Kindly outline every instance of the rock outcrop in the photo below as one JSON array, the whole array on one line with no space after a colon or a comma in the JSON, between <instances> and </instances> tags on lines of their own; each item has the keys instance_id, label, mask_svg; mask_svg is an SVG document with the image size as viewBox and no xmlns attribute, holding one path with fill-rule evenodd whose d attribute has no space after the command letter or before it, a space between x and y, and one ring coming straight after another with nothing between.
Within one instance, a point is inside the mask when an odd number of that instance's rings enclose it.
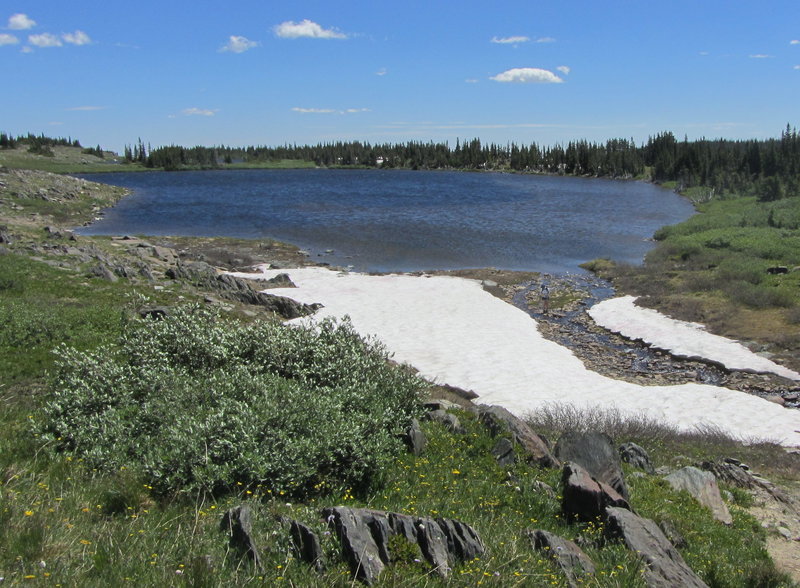
<instances>
[{"instance_id":1,"label":"rock outcrop","mask_svg":"<svg viewBox=\"0 0 800 588\"><path fill-rule=\"evenodd\" d=\"M601 519L605 516L606 508L611 506L630 509L628 501L609 485L592 477L589 472L577 463L567 462L564 466L562 474L562 510L568 520L596 521Z\"/></svg>"},{"instance_id":2,"label":"rock outcrop","mask_svg":"<svg viewBox=\"0 0 800 588\"><path fill-rule=\"evenodd\" d=\"M482 406L478 408L478 417L493 437L507 436L526 461L530 461L545 467L560 467L560 462L551 452L542 438L533 431L529 425L501 406Z\"/></svg>"},{"instance_id":3,"label":"rock outcrop","mask_svg":"<svg viewBox=\"0 0 800 588\"><path fill-rule=\"evenodd\" d=\"M595 567L592 561L575 543L544 530L535 530L528 533L533 548L543 552L557 564L564 574L570 587L580 586L579 581L583 584L587 575L595 574Z\"/></svg>"},{"instance_id":4,"label":"rock outcrop","mask_svg":"<svg viewBox=\"0 0 800 588\"><path fill-rule=\"evenodd\" d=\"M664 535L656 523L649 519L645 519L623 508L609 507L606 512L606 532L609 537L621 539L630 550L640 555L645 565L645 579L649 587L658 588L673 588L677 587L698 588L707 586L687 565L680 554Z\"/></svg>"},{"instance_id":5,"label":"rock outcrop","mask_svg":"<svg viewBox=\"0 0 800 588\"><path fill-rule=\"evenodd\" d=\"M479 536L469 525L452 519L420 517L367 509L355 509L344 507L332 507L324 510L322 514L335 531L341 543L343 555L355 577L369 585L373 584L392 559L389 543L390 537L398 535L410 543L418 545L423 556L439 576L447 577L455 561L468 561L484 553L484 546Z\"/></svg>"},{"instance_id":6,"label":"rock outcrop","mask_svg":"<svg viewBox=\"0 0 800 588\"><path fill-rule=\"evenodd\" d=\"M701 504L710 510L715 519L727 525L733 524L732 517L721 496L714 474L691 466L687 466L665 477L666 481L676 490L686 490Z\"/></svg>"},{"instance_id":7,"label":"rock outcrop","mask_svg":"<svg viewBox=\"0 0 800 588\"><path fill-rule=\"evenodd\" d=\"M229 545L242 556L252 561L256 567L261 568L261 563L260 554L253 537L252 530L252 515L251 510L247 505L243 505L228 510L224 515L219 528L229 536Z\"/></svg>"},{"instance_id":8,"label":"rock outcrop","mask_svg":"<svg viewBox=\"0 0 800 588\"><path fill-rule=\"evenodd\" d=\"M622 470L619 456L610 437L603 433L590 432L586 433L576 432L570 432L562 435L556 445L554 452L556 457L564 462L569 461L580 465L589 473L592 478L613 488L625 501L629 501L629 494Z\"/></svg>"}]
</instances>

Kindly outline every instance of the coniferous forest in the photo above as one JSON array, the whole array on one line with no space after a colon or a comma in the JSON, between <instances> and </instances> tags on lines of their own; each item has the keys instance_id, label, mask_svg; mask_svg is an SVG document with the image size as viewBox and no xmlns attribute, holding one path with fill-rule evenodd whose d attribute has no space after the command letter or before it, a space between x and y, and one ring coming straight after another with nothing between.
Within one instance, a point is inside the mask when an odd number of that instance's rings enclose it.
<instances>
[{"instance_id":1,"label":"coniferous forest","mask_svg":"<svg viewBox=\"0 0 800 588\"><path fill-rule=\"evenodd\" d=\"M800 134L788 123L778 138L745 140L712 139L678 140L672 132L663 132L638 145L631 139L611 139L603 143L582 140L548 146L532 143L528 145L484 143L477 139L459 141L453 146L446 142L416 142L372 144L360 141L319 143L315 145L186 147L175 145L152 148L140 139L132 146L125 146L123 160L150 168L174 171L184 169L212 169L234 164L258 165L287 160L302 161L323 167L348 167L437 170L478 170L620 178L641 178L661 182L674 182L678 191L698 186L709 188L711 195L718 197L728 194L755 195L762 201L773 201L800 194ZM53 145L81 146L76 140L32 135L14 137L0 132L0 150L27 144L31 152L49 155ZM85 151L103 154L99 146Z\"/></svg>"},{"instance_id":2,"label":"coniferous forest","mask_svg":"<svg viewBox=\"0 0 800 588\"><path fill-rule=\"evenodd\" d=\"M670 132L663 132L638 145L631 139L612 139L600 144L583 140L551 146L483 143L478 139L455 143L419 142L372 144L358 141L322 143L315 145L254 146L243 148L221 146L188 148L174 145L148 150L140 140L133 148L125 147L126 161L142 163L148 167L175 170L187 168L212 168L233 163L254 164L285 160L301 160L325 167L362 167L373 168L487 170L618 178L647 178L659 182L676 181L678 190L699 186L711 188L717 193L756 194L763 200L776 200L797 194L800 189L800 134L788 125L779 138L765 140L687 139L679 140Z\"/></svg>"}]
</instances>

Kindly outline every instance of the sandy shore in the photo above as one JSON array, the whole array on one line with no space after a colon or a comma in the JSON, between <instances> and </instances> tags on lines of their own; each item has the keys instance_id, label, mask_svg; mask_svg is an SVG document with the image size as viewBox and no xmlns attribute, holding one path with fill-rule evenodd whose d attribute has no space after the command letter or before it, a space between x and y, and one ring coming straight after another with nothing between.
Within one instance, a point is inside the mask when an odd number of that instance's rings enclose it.
<instances>
[{"instance_id":1,"label":"sandy shore","mask_svg":"<svg viewBox=\"0 0 800 588\"><path fill-rule=\"evenodd\" d=\"M499 404L521 416L549 404L560 403L591 410L614 408L625 414L644 415L683 429L712 425L744 440L767 439L789 446L800 446L800 413L745 393L714 386L693 383L676 386L642 386L605 377L590 370L567 349L543 337L536 328L536 322L524 312L485 292L478 282L457 277L396 275L376 276L338 272L323 268L284 269L235 274L250 279L267 279L287 272L298 288L277 290L273 292L306 303L321 302L325 307L310 321L329 316L349 316L359 333L377 336L394 355L395 360L413 365L426 379L439 384L447 384L475 392L479 403Z\"/></svg>"}]
</instances>

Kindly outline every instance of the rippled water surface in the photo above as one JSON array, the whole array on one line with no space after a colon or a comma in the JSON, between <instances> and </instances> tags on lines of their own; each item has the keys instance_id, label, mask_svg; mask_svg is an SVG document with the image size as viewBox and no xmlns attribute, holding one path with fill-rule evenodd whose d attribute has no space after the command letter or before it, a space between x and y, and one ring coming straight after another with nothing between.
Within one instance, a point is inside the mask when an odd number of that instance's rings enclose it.
<instances>
[{"instance_id":1,"label":"rippled water surface","mask_svg":"<svg viewBox=\"0 0 800 588\"><path fill-rule=\"evenodd\" d=\"M403 271L481 267L559 272L576 270L578 263L601 256L636 264L652 246L649 239L657 228L687 219L693 212L691 204L666 189L639 182L489 173L440 172L384 170L250 170L165 173L149 172L84 175L88 179L125 186L134 193L105 214L103 219L78 231L83 234L133 234L215 236L276 239L299 245L321 261L371 271Z\"/></svg>"}]
</instances>

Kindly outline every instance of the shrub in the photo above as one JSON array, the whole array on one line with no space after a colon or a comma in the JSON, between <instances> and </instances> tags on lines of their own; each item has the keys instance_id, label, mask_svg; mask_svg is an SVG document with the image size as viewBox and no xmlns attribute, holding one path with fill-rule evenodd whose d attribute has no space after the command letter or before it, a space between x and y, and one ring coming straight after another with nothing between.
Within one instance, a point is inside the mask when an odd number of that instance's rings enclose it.
<instances>
[{"instance_id":1,"label":"shrub","mask_svg":"<svg viewBox=\"0 0 800 588\"><path fill-rule=\"evenodd\" d=\"M198 307L184 307L162 321L132 320L126 327L119 344L86 353L61 346L55 383L44 409L41 428L57 449L81 456L91 467L110 471L125 468L140 471L158 493L207 492L218 494L242 487L302 497L332 488L367 489L380 482L381 471L400 449L398 434L416 413L425 383L406 369L389 364L386 351L377 342L360 338L348 321L325 320L315 328L296 328L261 322L246 326L220 319L219 315Z\"/></svg>"},{"instance_id":2,"label":"shrub","mask_svg":"<svg viewBox=\"0 0 800 588\"><path fill-rule=\"evenodd\" d=\"M761 309L774 307L785 308L793 307L794 301L791 293L783 289L771 287L764 285L755 285L751 283L743 281L734 281L727 284L726 290L731 300L752 308Z\"/></svg>"}]
</instances>

